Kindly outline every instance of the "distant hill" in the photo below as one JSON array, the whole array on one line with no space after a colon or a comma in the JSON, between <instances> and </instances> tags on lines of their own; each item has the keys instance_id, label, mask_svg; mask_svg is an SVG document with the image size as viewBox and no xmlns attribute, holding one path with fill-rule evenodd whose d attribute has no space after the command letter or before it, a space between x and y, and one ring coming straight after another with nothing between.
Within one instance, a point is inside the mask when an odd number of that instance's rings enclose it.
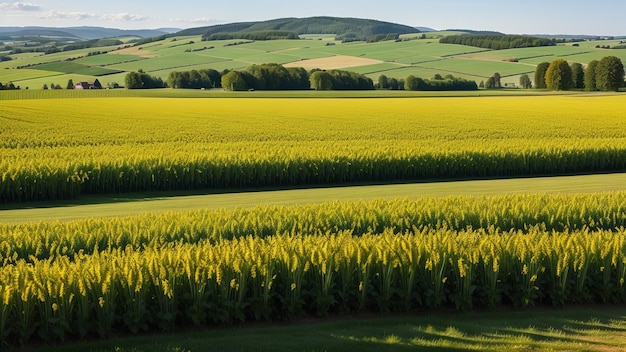
<instances>
[{"instance_id":1,"label":"distant hill","mask_svg":"<svg viewBox=\"0 0 626 352\"><path fill-rule=\"evenodd\" d=\"M43 36L50 37L73 38L79 38L72 34L65 31L59 29L29 28L22 29L16 28L11 28L15 30L5 32L0 30L0 37L20 37Z\"/></svg>"},{"instance_id":2,"label":"distant hill","mask_svg":"<svg viewBox=\"0 0 626 352\"><path fill-rule=\"evenodd\" d=\"M434 32L438 30L427 27L413 27L416 29L420 32Z\"/></svg>"},{"instance_id":3,"label":"distant hill","mask_svg":"<svg viewBox=\"0 0 626 352\"><path fill-rule=\"evenodd\" d=\"M559 34L554 35L552 34L533 34L532 36L551 39L563 39L569 41L573 41L596 40L603 40L622 39L626 38L626 37L622 36L608 36L586 35L581 35Z\"/></svg>"},{"instance_id":4,"label":"distant hill","mask_svg":"<svg viewBox=\"0 0 626 352\"><path fill-rule=\"evenodd\" d=\"M393 23L367 19L331 17L310 17L308 18L284 18L258 22L246 22L217 25L187 29L175 34L178 35L210 35L220 33L251 32L274 31L287 31L295 33L296 35L307 34L334 34L338 37L357 39L364 39L371 36L386 34L403 34L420 32L414 27Z\"/></svg>"},{"instance_id":5,"label":"distant hill","mask_svg":"<svg viewBox=\"0 0 626 352\"><path fill-rule=\"evenodd\" d=\"M444 31L459 32L465 32L469 34L478 35L504 35L505 33L494 31L481 30L461 29L447 29Z\"/></svg>"},{"instance_id":6,"label":"distant hill","mask_svg":"<svg viewBox=\"0 0 626 352\"><path fill-rule=\"evenodd\" d=\"M171 33L177 31L177 29L143 30L125 30L112 28L96 27L68 27L64 28L42 27L0 27L0 36L5 37L10 36L14 37L29 36L61 37L66 38L74 38L86 40L126 36L134 36L144 38L158 36Z\"/></svg>"}]
</instances>

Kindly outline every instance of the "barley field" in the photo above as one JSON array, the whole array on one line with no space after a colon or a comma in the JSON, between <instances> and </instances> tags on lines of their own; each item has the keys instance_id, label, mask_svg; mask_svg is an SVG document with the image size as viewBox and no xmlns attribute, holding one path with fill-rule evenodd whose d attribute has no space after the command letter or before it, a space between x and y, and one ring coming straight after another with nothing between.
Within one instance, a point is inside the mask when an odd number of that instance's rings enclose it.
<instances>
[{"instance_id":1,"label":"barley field","mask_svg":"<svg viewBox=\"0 0 626 352\"><path fill-rule=\"evenodd\" d=\"M129 217L8 225L0 225L0 343L14 345L40 339L52 343L85 336L109 337L114 331L155 331L192 326L220 326L255 321L282 321L299 317L366 312L412 312L438 309L469 310L508 305L520 308L548 304L558 307L574 304L604 303L623 304L626 300L626 242L623 192L580 195L527 195L480 197L453 197L321 204L317 205L149 214Z\"/></svg>"},{"instance_id":2,"label":"barley field","mask_svg":"<svg viewBox=\"0 0 626 352\"><path fill-rule=\"evenodd\" d=\"M616 96L571 96L389 99L182 99L145 98L6 100L0 113L0 200L6 202L65 199L87 194L176 190L216 190L287 186L334 185L338 184L427 180L508 177L622 171L626 169L626 121L620 116L625 97Z\"/></svg>"}]
</instances>

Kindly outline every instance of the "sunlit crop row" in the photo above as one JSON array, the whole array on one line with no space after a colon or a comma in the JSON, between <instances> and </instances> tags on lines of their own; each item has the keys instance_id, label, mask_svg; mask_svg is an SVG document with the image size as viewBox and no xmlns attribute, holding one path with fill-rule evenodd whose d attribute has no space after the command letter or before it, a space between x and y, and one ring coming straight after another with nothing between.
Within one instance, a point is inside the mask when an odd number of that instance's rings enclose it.
<instances>
[{"instance_id":1,"label":"sunlit crop row","mask_svg":"<svg viewBox=\"0 0 626 352\"><path fill-rule=\"evenodd\" d=\"M348 231L356 236L370 232L378 233L390 228L400 232L410 231L417 234L430 229L449 229L457 231L472 229L524 230L530 227L538 226L547 231L612 230L626 227L626 192L609 192L600 194L562 195L510 195L481 197L455 196L440 198L401 199L327 203L289 206L266 206L247 208L157 213L125 217L99 218L95 217L65 222L61 221L18 224L0 224L0 264L11 264L20 259L28 260L35 259L43 260L60 256L72 257L79 252L89 254L100 250L132 248L138 250L148 247L157 248L168 243L196 244L204 241L215 242L249 236L263 238L277 234L300 235L316 235Z\"/></svg>"},{"instance_id":2,"label":"sunlit crop row","mask_svg":"<svg viewBox=\"0 0 626 352\"><path fill-rule=\"evenodd\" d=\"M88 193L130 192L160 190L217 189L434 179L558 174L626 170L626 121L619 115L624 96L605 97L559 97L360 99L191 99L119 98L106 99L4 101L0 117L0 202L60 199Z\"/></svg>"},{"instance_id":3,"label":"sunlit crop row","mask_svg":"<svg viewBox=\"0 0 626 352\"><path fill-rule=\"evenodd\" d=\"M354 236L349 230L321 235L276 235L263 238L250 236L210 243L205 241L195 244L169 243L158 248L102 250L90 255L79 253L72 259L63 256L42 260L20 261L0 268L0 339L5 342L27 341L36 335L47 340L62 340L70 336L107 335L117 330L137 332L152 329L167 329L182 325L227 324L246 321L285 319L305 315L325 315L338 312L377 311L407 311L445 306L463 310L506 303L524 307L542 302L554 304L605 302L624 303L626 296L624 281L626 274L626 234L623 230L581 231L554 233L534 227L523 231L472 230L456 231L443 229L398 233L392 230Z\"/></svg>"}]
</instances>

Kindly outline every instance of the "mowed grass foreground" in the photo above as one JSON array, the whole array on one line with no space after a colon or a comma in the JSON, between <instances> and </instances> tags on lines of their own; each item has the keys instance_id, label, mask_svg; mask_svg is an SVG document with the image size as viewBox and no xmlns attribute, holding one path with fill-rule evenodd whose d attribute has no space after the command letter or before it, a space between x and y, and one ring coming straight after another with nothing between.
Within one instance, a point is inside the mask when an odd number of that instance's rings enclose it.
<instances>
[{"instance_id":1,"label":"mowed grass foreground","mask_svg":"<svg viewBox=\"0 0 626 352\"><path fill-rule=\"evenodd\" d=\"M626 309L619 307L596 307L556 310L537 309L526 312L514 311L485 312L458 314L452 313L422 313L409 316L366 318L347 318L339 320L313 320L299 321L291 325L276 324L272 326L189 331L178 333L147 334L143 336L114 338L108 341L87 342L51 347L34 346L23 350L28 351L35 350L44 352L95 351L127 352L160 351L176 352L205 351L209 345L212 350L228 352L233 351L317 351L321 352L342 351L456 351L526 351L530 350L547 351L622 351L626 346Z\"/></svg>"},{"instance_id":2,"label":"mowed grass foreground","mask_svg":"<svg viewBox=\"0 0 626 352\"><path fill-rule=\"evenodd\" d=\"M574 96L388 99L184 99L138 98L31 100L3 101L0 149L0 200L4 202L63 199L88 194L183 190L209 190L296 186L445 179L488 178L619 171L626 170L626 121L620 115L626 96Z\"/></svg>"}]
</instances>

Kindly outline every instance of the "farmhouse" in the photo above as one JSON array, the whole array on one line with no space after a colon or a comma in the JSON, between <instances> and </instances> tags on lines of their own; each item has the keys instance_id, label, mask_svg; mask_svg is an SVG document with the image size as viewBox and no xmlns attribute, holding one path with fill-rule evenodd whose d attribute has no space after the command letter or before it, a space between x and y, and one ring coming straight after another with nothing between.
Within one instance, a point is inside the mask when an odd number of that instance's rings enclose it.
<instances>
[{"instance_id":1,"label":"farmhouse","mask_svg":"<svg viewBox=\"0 0 626 352\"><path fill-rule=\"evenodd\" d=\"M75 89L101 89L103 88L101 84L97 78L94 82L80 82L75 85Z\"/></svg>"}]
</instances>

